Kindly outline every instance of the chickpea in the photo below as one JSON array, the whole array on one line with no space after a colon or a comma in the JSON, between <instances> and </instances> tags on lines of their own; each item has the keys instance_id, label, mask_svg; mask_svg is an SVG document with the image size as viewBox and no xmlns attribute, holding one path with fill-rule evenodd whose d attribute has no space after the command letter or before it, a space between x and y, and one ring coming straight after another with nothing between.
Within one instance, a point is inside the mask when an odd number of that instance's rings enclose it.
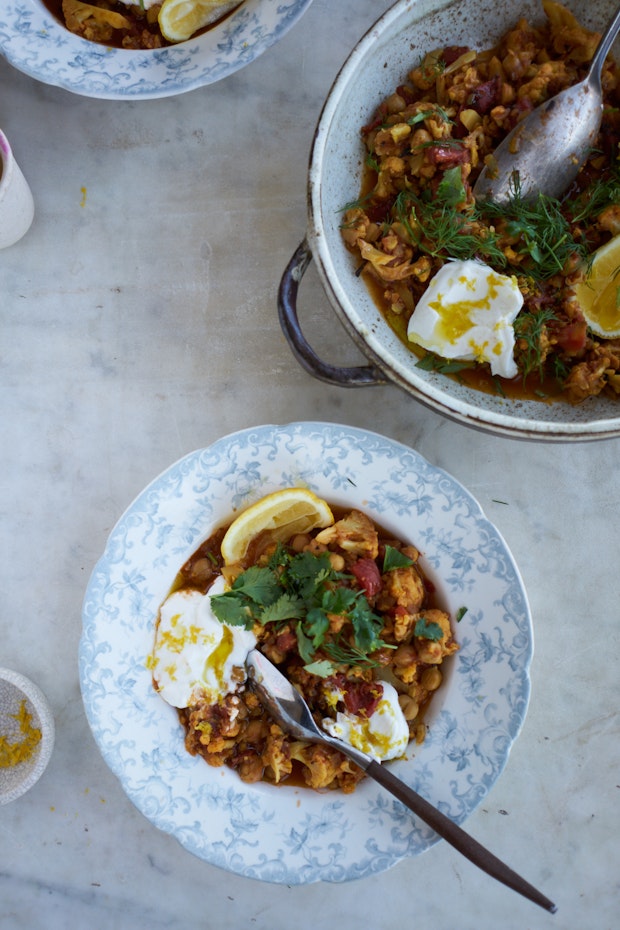
<instances>
[{"instance_id":1,"label":"chickpea","mask_svg":"<svg viewBox=\"0 0 620 930\"><path fill-rule=\"evenodd\" d=\"M394 652L392 662L393 668L400 668L415 665L417 657L416 651L413 645L409 644L404 644L399 646Z\"/></svg>"},{"instance_id":2,"label":"chickpea","mask_svg":"<svg viewBox=\"0 0 620 930\"><path fill-rule=\"evenodd\" d=\"M320 543L315 539L311 539L306 547L306 551L312 552L313 554L318 555L322 554L323 552L327 551L327 547L324 544Z\"/></svg>"},{"instance_id":3,"label":"chickpea","mask_svg":"<svg viewBox=\"0 0 620 930\"><path fill-rule=\"evenodd\" d=\"M248 755L242 762L238 769L239 776L244 783L254 783L260 781L263 775L264 769L260 756L254 755Z\"/></svg>"},{"instance_id":4,"label":"chickpea","mask_svg":"<svg viewBox=\"0 0 620 930\"><path fill-rule=\"evenodd\" d=\"M398 701L404 716L407 721L414 720L418 714L419 710L419 706L417 702L407 694L399 694Z\"/></svg>"},{"instance_id":5,"label":"chickpea","mask_svg":"<svg viewBox=\"0 0 620 930\"><path fill-rule=\"evenodd\" d=\"M442 681L442 674L439 668L433 667L425 670L422 674L420 681L421 685L428 691L433 691L438 689Z\"/></svg>"},{"instance_id":6,"label":"chickpea","mask_svg":"<svg viewBox=\"0 0 620 930\"><path fill-rule=\"evenodd\" d=\"M402 96L398 93L394 93L388 97L386 103L388 113L398 113L405 109L406 105L406 102Z\"/></svg>"},{"instance_id":7,"label":"chickpea","mask_svg":"<svg viewBox=\"0 0 620 930\"><path fill-rule=\"evenodd\" d=\"M331 566L333 570L339 572L343 571L345 565L345 561L343 556L337 553L329 552L329 559Z\"/></svg>"},{"instance_id":8,"label":"chickpea","mask_svg":"<svg viewBox=\"0 0 620 930\"><path fill-rule=\"evenodd\" d=\"M305 533L296 534L291 540L290 543L291 548L297 553L301 552L310 544L311 538L309 534Z\"/></svg>"},{"instance_id":9,"label":"chickpea","mask_svg":"<svg viewBox=\"0 0 620 930\"><path fill-rule=\"evenodd\" d=\"M415 131L410 141L410 148L413 153L420 147L422 147L433 141L431 134L425 129L420 128Z\"/></svg>"}]
</instances>

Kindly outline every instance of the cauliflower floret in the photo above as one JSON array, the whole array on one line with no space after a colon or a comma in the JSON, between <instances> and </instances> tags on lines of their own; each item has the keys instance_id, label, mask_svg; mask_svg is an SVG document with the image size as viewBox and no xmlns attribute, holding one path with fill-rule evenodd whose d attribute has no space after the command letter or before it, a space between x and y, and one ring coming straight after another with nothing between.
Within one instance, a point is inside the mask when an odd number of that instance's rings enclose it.
<instances>
[{"instance_id":1,"label":"cauliflower floret","mask_svg":"<svg viewBox=\"0 0 620 930\"><path fill-rule=\"evenodd\" d=\"M382 596L390 597L396 605L405 608L410 613L417 613L423 605L426 593L423 581L415 566L397 568L385 573L382 577L383 587Z\"/></svg>"},{"instance_id":2,"label":"cauliflower floret","mask_svg":"<svg viewBox=\"0 0 620 930\"><path fill-rule=\"evenodd\" d=\"M334 545L348 553L355 556L375 559L378 554L378 533L372 521L363 513L353 510L345 517L317 534L316 541L323 545Z\"/></svg>"},{"instance_id":3,"label":"cauliflower floret","mask_svg":"<svg viewBox=\"0 0 620 930\"><path fill-rule=\"evenodd\" d=\"M266 744L261 756L261 760L268 774L277 784L292 772L292 762L289 742L280 727L275 724L270 727L270 729Z\"/></svg>"},{"instance_id":4,"label":"cauliflower floret","mask_svg":"<svg viewBox=\"0 0 620 930\"><path fill-rule=\"evenodd\" d=\"M442 635L440 639L434 640L419 636L414 636L414 643L420 662L427 664L440 664L446 656L451 655L459 649L458 645L453 639L449 615L439 609L429 609L420 613L417 619L423 619L428 624L436 624L442 629Z\"/></svg>"},{"instance_id":5,"label":"cauliflower floret","mask_svg":"<svg viewBox=\"0 0 620 930\"><path fill-rule=\"evenodd\" d=\"M345 794L354 791L356 783L364 777L364 772L340 752L326 746L298 741L290 744L291 757L301 762L304 767L304 778L309 787L316 789L339 787Z\"/></svg>"},{"instance_id":6,"label":"cauliflower floret","mask_svg":"<svg viewBox=\"0 0 620 930\"><path fill-rule=\"evenodd\" d=\"M114 30L131 28L131 21L121 14L85 3L80 0L63 0L63 11L67 27L70 31L91 41L103 42L108 41L112 38Z\"/></svg>"}]
</instances>

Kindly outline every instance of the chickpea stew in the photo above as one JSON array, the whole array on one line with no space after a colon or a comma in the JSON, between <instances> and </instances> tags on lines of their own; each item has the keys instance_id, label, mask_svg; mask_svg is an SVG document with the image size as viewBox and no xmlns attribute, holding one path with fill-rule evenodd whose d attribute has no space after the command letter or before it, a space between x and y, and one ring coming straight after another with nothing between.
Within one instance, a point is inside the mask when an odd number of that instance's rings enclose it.
<instances>
[{"instance_id":1,"label":"chickpea stew","mask_svg":"<svg viewBox=\"0 0 620 930\"><path fill-rule=\"evenodd\" d=\"M454 45L430 50L378 108L361 133L367 155L360 199L343 208L342 236L386 321L413 353L413 363L459 379L475 389L533 400L578 403L601 393L616 399L620 393L620 338L603 338L590 329L576 293L581 283L587 280L594 252L620 234L620 71L609 57L603 71L604 112L601 131L589 159L561 201L542 195L530 203L521 198L517 178L509 204L501 207L491 202L476 202L472 189L479 174L507 133L538 104L584 78L600 36L582 27L570 11L552 0L542 0L546 20L538 26L520 18L495 47L481 51ZM516 292L518 304L501 318L503 342L489 347L486 337L476 345L467 336L465 319L474 302L462 296L455 299L456 314L444 320L444 348L424 342L414 321L426 300L436 310L442 299L430 290L439 273L464 265L478 268L479 308L493 307L499 283ZM450 351L458 334L469 343L465 352ZM492 364L501 351L509 356L509 365L503 369ZM497 318L489 322L488 333L496 332ZM465 287L475 287L464 275L459 276Z\"/></svg>"},{"instance_id":2,"label":"chickpea stew","mask_svg":"<svg viewBox=\"0 0 620 930\"><path fill-rule=\"evenodd\" d=\"M245 655L255 645L283 672L305 698L320 726L382 761L402 757L410 741L420 745L426 734L424 715L444 676L443 661L458 650L448 614L436 605L433 586L421 572L418 549L388 535L359 510L336 512L335 522L329 527L295 535L285 542L274 542L267 531L258 535L241 564L225 565L220 550L225 528L208 538L182 567L169 598L185 596L209 602L209 612L223 628L254 638L252 643L245 642L238 665L223 673L226 657L234 653L233 636L215 646L220 692L216 695L196 688L186 706L177 705L188 751L214 766L226 765L236 771L244 782L290 783L352 792L365 774L339 751L293 739L280 729L245 683ZM156 689L160 672L155 657L151 665ZM180 620L175 614L177 643ZM160 613L160 624L166 609L166 601Z\"/></svg>"}]
</instances>

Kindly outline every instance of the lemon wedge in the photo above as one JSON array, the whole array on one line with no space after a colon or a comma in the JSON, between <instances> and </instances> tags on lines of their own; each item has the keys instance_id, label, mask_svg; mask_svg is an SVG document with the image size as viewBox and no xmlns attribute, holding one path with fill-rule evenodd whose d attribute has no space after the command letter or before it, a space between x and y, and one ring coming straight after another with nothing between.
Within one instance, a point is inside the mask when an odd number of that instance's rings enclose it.
<instances>
[{"instance_id":1,"label":"lemon wedge","mask_svg":"<svg viewBox=\"0 0 620 930\"><path fill-rule=\"evenodd\" d=\"M269 531L274 540L284 541L296 534L331 525L335 520L327 503L306 488L288 488L267 495L241 513L232 523L225 534L221 544L221 553L226 564L230 565L242 561L252 540L262 532Z\"/></svg>"},{"instance_id":2,"label":"lemon wedge","mask_svg":"<svg viewBox=\"0 0 620 930\"><path fill-rule=\"evenodd\" d=\"M168 41L177 42L187 40L198 31L213 23L235 7L239 5L242 0L164 0L158 15L158 21L162 34Z\"/></svg>"},{"instance_id":3,"label":"lemon wedge","mask_svg":"<svg viewBox=\"0 0 620 930\"><path fill-rule=\"evenodd\" d=\"M604 338L620 337L620 235L613 238L594 253L590 272L575 288L575 295L590 329L596 334Z\"/></svg>"}]
</instances>

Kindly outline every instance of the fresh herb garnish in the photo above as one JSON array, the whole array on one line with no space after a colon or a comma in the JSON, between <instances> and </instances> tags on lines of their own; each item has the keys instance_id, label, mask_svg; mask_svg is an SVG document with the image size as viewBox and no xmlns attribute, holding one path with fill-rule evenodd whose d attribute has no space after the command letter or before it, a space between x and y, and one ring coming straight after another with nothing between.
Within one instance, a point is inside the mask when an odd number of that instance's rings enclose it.
<instances>
[{"instance_id":1,"label":"fresh herb garnish","mask_svg":"<svg viewBox=\"0 0 620 930\"><path fill-rule=\"evenodd\" d=\"M620 203L620 164L616 161L608 171L576 196L563 201L563 206L573 223L578 224L590 220L607 207Z\"/></svg>"},{"instance_id":2,"label":"fresh herb garnish","mask_svg":"<svg viewBox=\"0 0 620 930\"><path fill-rule=\"evenodd\" d=\"M462 606L457 611L455 617L457 623L459 623L468 611L468 607Z\"/></svg>"},{"instance_id":3,"label":"fresh herb garnish","mask_svg":"<svg viewBox=\"0 0 620 930\"><path fill-rule=\"evenodd\" d=\"M487 230L482 236L479 229L472 231L470 215L457 211L451 203L426 200L410 191L402 191L395 200L394 212L412 244L422 251L436 258L454 258L464 260L477 258L502 267L506 266L506 258L498 243L498 236L493 230Z\"/></svg>"},{"instance_id":4,"label":"fresh herb garnish","mask_svg":"<svg viewBox=\"0 0 620 930\"><path fill-rule=\"evenodd\" d=\"M425 355L415 363L417 368L429 371L435 371L444 374L456 374L465 369L470 369L475 367L475 363L470 361L462 360L449 360L427 351Z\"/></svg>"},{"instance_id":5,"label":"fresh herb garnish","mask_svg":"<svg viewBox=\"0 0 620 930\"><path fill-rule=\"evenodd\" d=\"M317 667L325 671L325 659L314 660L319 649L336 664L373 666L377 664L371 654L382 648L395 648L380 639L384 620L373 612L363 591L349 586L353 576L333 570L327 553L315 554L308 552L293 554L279 544L266 567L253 566L238 576L228 592L211 597L211 609L220 621L251 629L256 622L262 625L273 624L277 629L290 621L296 633L299 653L308 670ZM332 616L342 617L344 622L339 632L330 634Z\"/></svg>"},{"instance_id":6,"label":"fresh herb garnish","mask_svg":"<svg viewBox=\"0 0 620 930\"><path fill-rule=\"evenodd\" d=\"M322 678L326 678L334 674L334 663L328 660L317 660L319 661L312 662L305 665L305 670L310 673Z\"/></svg>"},{"instance_id":7,"label":"fresh herb garnish","mask_svg":"<svg viewBox=\"0 0 620 930\"><path fill-rule=\"evenodd\" d=\"M448 115L446 111L441 106L435 106L429 109L420 110L413 116L408 119L407 123L412 126L427 119L434 119L438 118L445 123L452 124L453 120Z\"/></svg>"},{"instance_id":8,"label":"fresh herb garnish","mask_svg":"<svg viewBox=\"0 0 620 930\"><path fill-rule=\"evenodd\" d=\"M399 568L409 566L413 564L413 560L392 546L386 545L385 549L383 567L383 573Z\"/></svg>"},{"instance_id":9,"label":"fresh herb garnish","mask_svg":"<svg viewBox=\"0 0 620 930\"><path fill-rule=\"evenodd\" d=\"M519 182L515 181L509 200L505 205L486 200L477 207L482 218L495 223L514 243L512 247L518 254L527 257L527 272L534 280L544 280L562 272L567 262L576 255L585 263L588 253L586 242L575 240L569 223L564 214L562 205L559 200L540 193L532 203L522 197Z\"/></svg>"},{"instance_id":10,"label":"fresh herb garnish","mask_svg":"<svg viewBox=\"0 0 620 930\"><path fill-rule=\"evenodd\" d=\"M554 312L547 308L543 308L537 312L522 311L516 319L513 325L520 352L520 362L519 366L523 374L524 379L533 372L538 371L539 379L543 379L545 357L543 339L547 324L556 319Z\"/></svg>"},{"instance_id":11,"label":"fresh herb garnish","mask_svg":"<svg viewBox=\"0 0 620 930\"><path fill-rule=\"evenodd\" d=\"M466 200L466 193L462 178L461 167L455 167L445 171L441 180L437 188L437 199L449 206L453 207Z\"/></svg>"},{"instance_id":12,"label":"fresh herb garnish","mask_svg":"<svg viewBox=\"0 0 620 930\"><path fill-rule=\"evenodd\" d=\"M414 630L414 637L424 638L433 641L439 641L443 635L443 631L440 625L433 621L428 621L423 616L417 620Z\"/></svg>"}]
</instances>

